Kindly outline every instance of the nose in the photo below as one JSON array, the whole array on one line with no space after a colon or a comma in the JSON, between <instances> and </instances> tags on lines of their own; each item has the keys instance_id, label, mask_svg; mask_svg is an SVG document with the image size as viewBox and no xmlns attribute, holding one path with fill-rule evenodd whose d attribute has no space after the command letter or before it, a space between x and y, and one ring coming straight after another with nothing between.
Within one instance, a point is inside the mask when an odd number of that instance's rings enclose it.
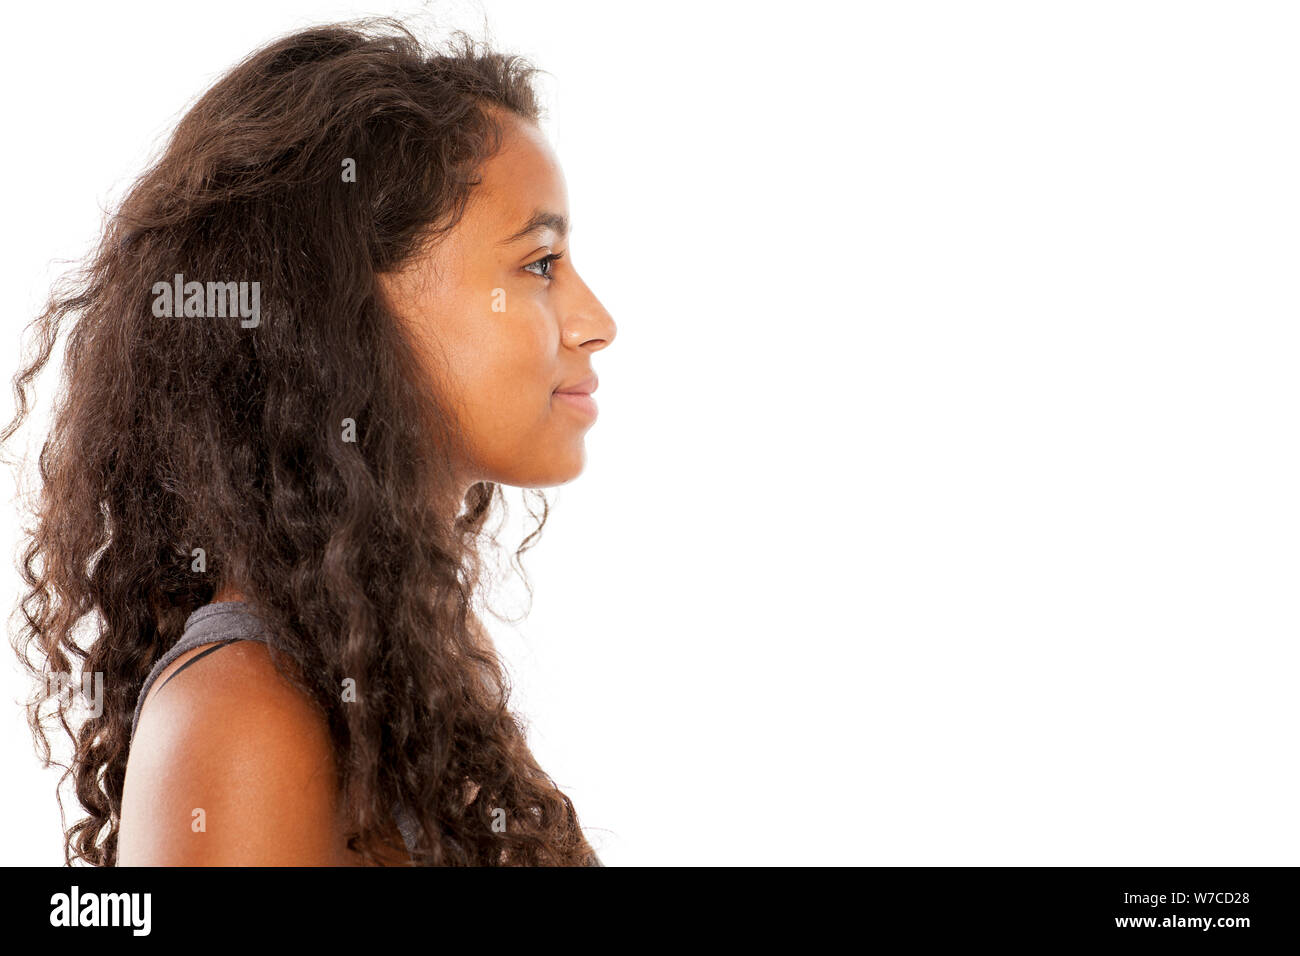
<instances>
[{"instance_id":1,"label":"nose","mask_svg":"<svg viewBox=\"0 0 1300 956\"><path fill-rule=\"evenodd\" d=\"M617 327L611 315L586 285L580 281L582 294L566 318L562 331L564 344L573 348L581 348L593 352L607 347L616 336Z\"/></svg>"}]
</instances>

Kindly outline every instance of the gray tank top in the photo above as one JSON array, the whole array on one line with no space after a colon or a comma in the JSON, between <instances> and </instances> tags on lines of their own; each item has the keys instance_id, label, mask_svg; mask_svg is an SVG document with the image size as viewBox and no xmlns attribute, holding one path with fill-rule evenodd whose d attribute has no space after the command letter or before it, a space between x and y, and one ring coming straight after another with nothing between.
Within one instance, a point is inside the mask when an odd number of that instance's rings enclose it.
<instances>
[{"instance_id":1,"label":"gray tank top","mask_svg":"<svg viewBox=\"0 0 1300 956\"><path fill-rule=\"evenodd\" d=\"M181 638L154 665L144 681L134 712L131 735L133 741L143 704L152 686L161 672L181 655L202 645L212 645L206 650L194 655L163 681L162 687L179 673L206 656L233 642L241 640L254 640L270 644L270 639L262 624L246 603L241 601L223 601L210 603L199 608L188 617ZM408 852L412 852L418 841L419 827L413 816L399 803L393 807L393 815ZM593 853L592 866L604 867L603 862Z\"/></svg>"}]
</instances>

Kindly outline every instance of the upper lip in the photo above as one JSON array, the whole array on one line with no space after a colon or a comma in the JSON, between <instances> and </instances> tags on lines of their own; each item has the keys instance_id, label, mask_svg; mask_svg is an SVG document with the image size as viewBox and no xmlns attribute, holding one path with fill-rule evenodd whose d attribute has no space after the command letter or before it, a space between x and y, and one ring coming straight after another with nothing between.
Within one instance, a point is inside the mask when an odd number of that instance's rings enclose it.
<instances>
[{"instance_id":1,"label":"upper lip","mask_svg":"<svg viewBox=\"0 0 1300 956\"><path fill-rule=\"evenodd\" d=\"M594 392L598 386L598 377L593 373L587 377L570 385L562 386L554 390L558 393L589 394Z\"/></svg>"}]
</instances>

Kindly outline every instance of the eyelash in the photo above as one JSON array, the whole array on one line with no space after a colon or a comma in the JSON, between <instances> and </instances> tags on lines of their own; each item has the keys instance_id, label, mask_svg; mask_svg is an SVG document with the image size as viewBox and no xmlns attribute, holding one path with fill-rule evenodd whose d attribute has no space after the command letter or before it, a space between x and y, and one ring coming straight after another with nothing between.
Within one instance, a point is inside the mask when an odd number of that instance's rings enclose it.
<instances>
[{"instance_id":1,"label":"eyelash","mask_svg":"<svg viewBox=\"0 0 1300 956\"><path fill-rule=\"evenodd\" d=\"M548 267L558 260L564 257L564 253L555 253L543 257L524 267L528 271L533 267L545 263ZM533 273L548 281L552 281L554 277L550 274L549 267L546 273Z\"/></svg>"}]
</instances>

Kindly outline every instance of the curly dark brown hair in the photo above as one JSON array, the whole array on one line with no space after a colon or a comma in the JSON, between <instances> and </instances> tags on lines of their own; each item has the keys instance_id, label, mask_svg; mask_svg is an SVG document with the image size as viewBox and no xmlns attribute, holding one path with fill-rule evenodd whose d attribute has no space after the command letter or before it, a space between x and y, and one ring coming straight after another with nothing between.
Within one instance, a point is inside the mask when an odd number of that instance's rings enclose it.
<instances>
[{"instance_id":1,"label":"curly dark brown hair","mask_svg":"<svg viewBox=\"0 0 1300 956\"><path fill-rule=\"evenodd\" d=\"M14 381L18 412L0 436L6 443L30 414L28 393L69 321L60 399L39 459L40 503L20 567L25 582L14 649L42 690L29 705L28 721L47 768L53 763L41 708L50 700L75 753L65 772L88 816L64 831L66 861L114 866L134 705L152 665L179 639L188 616L233 583L268 629L278 666L325 714L336 753L351 849L373 863L398 803L410 808L422 832L411 858L421 865L598 865L569 799L539 767L509 706L509 680L471 604L484 580L485 526L504 496L492 481L456 488L450 461L463 459L464 441L446 398L433 393L416 351L379 293L378 276L397 270L462 218L479 167L503 142L498 110L538 120L533 66L458 31L438 48L421 42L398 20L374 19L307 29L260 48L218 81L184 116L161 155L130 188L86 262L57 285L27 332L34 340ZM261 323L159 319L151 308L153 285L179 274L260 281ZM104 674L104 708L74 728L49 675L72 672L75 658L81 673ZM516 561L542 531L548 509L543 495L540 519L513 555ZM339 700L345 677L368 689L355 704ZM78 622L96 611L91 640L77 641ZM343 183L342 159L352 158L365 175ZM191 570L196 547L207 552L207 572ZM356 441L340 440L343 419L356 422ZM493 808L505 809L508 826L493 828Z\"/></svg>"}]
</instances>

